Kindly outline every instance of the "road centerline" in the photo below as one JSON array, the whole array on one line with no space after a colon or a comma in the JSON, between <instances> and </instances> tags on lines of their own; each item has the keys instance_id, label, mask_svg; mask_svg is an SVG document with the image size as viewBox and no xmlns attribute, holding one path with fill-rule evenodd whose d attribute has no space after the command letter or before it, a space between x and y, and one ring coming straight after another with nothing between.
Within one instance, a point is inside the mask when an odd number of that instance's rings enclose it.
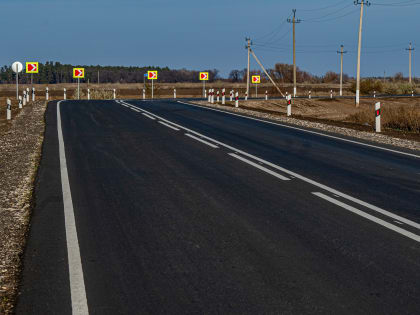
<instances>
[{"instance_id":1,"label":"road centerline","mask_svg":"<svg viewBox=\"0 0 420 315\"><path fill-rule=\"evenodd\" d=\"M178 131L181 130L168 124L164 122L160 121L158 121L158 123L163 125L174 130Z\"/></svg>"},{"instance_id":2,"label":"road centerline","mask_svg":"<svg viewBox=\"0 0 420 315\"><path fill-rule=\"evenodd\" d=\"M265 160L229 145L185 127L170 121L158 115L152 113L142 108L143 111L161 120L169 123L198 136L213 142L223 147L233 151L237 153L263 163L266 165L278 170L312 185L322 189L346 199L377 212L411 226L417 229L420 229L420 224L405 218L386 210L358 199L342 192L299 174L279 166L275 164Z\"/></svg>"},{"instance_id":3,"label":"road centerline","mask_svg":"<svg viewBox=\"0 0 420 315\"><path fill-rule=\"evenodd\" d=\"M412 157L419 158L420 160L420 155L405 152L391 149L375 145L365 143L354 140L347 139L336 136L325 134L321 132L314 131L308 130L301 128L287 125L280 123L268 121L262 119L251 117L230 112L198 105L196 104L188 103L177 101L178 103L203 109L210 110L227 114L248 119L257 121L269 124L280 126L286 128L297 130L308 133L319 135L325 137L343 141L373 148L386 151L404 155Z\"/></svg>"},{"instance_id":4,"label":"road centerline","mask_svg":"<svg viewBox=\"0 0 420 315\"><path fill-rule=\"evenodd\" d=\"M336 205L353 213L362 217L378 224L391 230L407 237L417 242L420 242L420 236L405 230L381 219L371 215L351 206L344 203L319 192L313 192L312 194L318 197Z\"/></svg>"},{"instance_id":5,"label":"road centerline","mask_svg":"<svg viewBox=\"0 0 420 315\"><path fill-rule=\"evenodd\" d=\"M153 120L157 119L145 113L143 113L141 114L148 118Z\"/></svg>"},{"instance_id":6,"label":"road centerline","mask_svg":"<svg viewBox=\"0 0 420 315\"><path fill-rule=\"evenodd\" d=\"M266 168L257 164L242 157L233 153L229 153L229 155L241 161L265 172L280 179L285 181L289 181L290 179Z\"/></svg>"},{"instance_id":7,"label":"road centerline","mask_svg":"<svg viewBox=\"0 0 420 315\"><path fill-rule=\"evenodd\" d=\"M201 139L190 134L186 133L185 136L189 137L196 140L213 148L218 148L218 146L211 143L207 141Z\"/></svg>"}]
</instances>

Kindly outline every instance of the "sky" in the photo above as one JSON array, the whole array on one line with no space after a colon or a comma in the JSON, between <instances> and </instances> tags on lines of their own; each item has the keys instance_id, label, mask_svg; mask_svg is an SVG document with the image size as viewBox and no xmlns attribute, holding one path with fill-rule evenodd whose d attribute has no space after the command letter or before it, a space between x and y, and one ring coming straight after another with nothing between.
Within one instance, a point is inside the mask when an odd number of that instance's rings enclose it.
<instances>
[{"instance_id":1,"label":"sky","mask_svg":"<svg viewBox=\"0 0 420 315\"><path fill-rule=\"evenodd\" d=\"M354 77L356 71L357 47L360 7L353 4L353 0L297 0L293 1L273 0L112 0L0 0L0 9L2 13L0 33L2 40L0 52L0 65L6 65L16 61L58 61L62 63L88 65L163 66L178 69L218 69L222 76L227 76L231 70L246 68L247 58L244 37L251 37L255 53L267 68L273 67L275 63L293 63L291 25L286 21L293 9L297 9L296 15L302 22L296 25L297 64L300 69L322 76L329 70L339 72L339 57L337 51L342 43L348 52L344 57L344 72ZM411 41L415 47L420 27L420 0L371 0L371 6L366 8L363 23L363 37L361 70L362 76L376 76L391 75L401 71L408 77L408 46ZM413 56L413 74L420 76L420 64L415 50ZM258 65L253 60L250 68L257 69Z\"/></svg>"}]
</instances>

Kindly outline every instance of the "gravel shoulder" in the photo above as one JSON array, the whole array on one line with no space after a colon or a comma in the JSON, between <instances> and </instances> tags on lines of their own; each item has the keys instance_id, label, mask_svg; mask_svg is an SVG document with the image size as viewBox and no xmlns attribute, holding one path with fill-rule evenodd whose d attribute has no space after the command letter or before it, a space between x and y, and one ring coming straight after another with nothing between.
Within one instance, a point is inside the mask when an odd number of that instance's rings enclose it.
<instances>
[{"instance_id":1,"label":"gravel shoulder","mask_svg":"<svg viewBox=\"0 0 420 315\"><path fill-rule=\"evenodd\" d=\"M41 154L41 150L45 126L44 117L47 102L39 101L24 107L12 121L1 125L0 132L0 248L0 314L12 314L18 287L20 270L22 261L22 254L24 249L26 236L29 227L33 187Z\"/></svg>"},{"instance_id":2,"label":"gravel shoulder","mask_svg":"<svg viewBox=\"0 0 420 315\"><path fill-rule=\"evenodd\" d=\"M407 133L396 131L394 132L390 131L380 134L373 132L371 126L365 126L341 121L337 118L342 118L349 114L353 113L352 107L346 106L345 111L336 109L336 106L331 110L319 108L313 111L309 110L301 111L300 108L309 108L303 104L293 110L296 115L289 117L286 116L286 106L279 101L269 101L263 107L264 101L251 101L245 102L243 101L239 103L239 108L235 108L231 102L227 102L226 105L215 104L211 104L206 101L191 101L190 103L208 107L215 108L265 119L276 121L307 128L315 129L374 142L414 150L420 150L420 134Z\"/></svg>"}]
</instances>

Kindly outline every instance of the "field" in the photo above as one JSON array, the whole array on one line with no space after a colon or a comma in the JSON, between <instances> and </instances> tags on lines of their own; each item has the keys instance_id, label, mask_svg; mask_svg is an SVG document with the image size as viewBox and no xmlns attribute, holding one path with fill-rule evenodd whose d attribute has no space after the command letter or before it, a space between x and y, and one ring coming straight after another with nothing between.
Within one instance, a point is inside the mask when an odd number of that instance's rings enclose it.
<instances>
[{"instance_id":1,"label":"field","mask_svg":"<svg viewBox=\"0 0 420 315\"><path fill-rule=\"evenodd\" d=\"M298 95L308 95L309 90L313 96L326 96L322 99L295 99L292 112L295 118L309 120L366 131L372 131L374 124L374 99L362 99L360 107L356 109L353 99L329 99L330 90L333 90L333 95L338 95L339 85L331 84L308 85L302 84L298 86ZM420 132L420 98L406 98L387 98L381 100L383 108L383 125L385 133L396 136L418 140ZM143 83L135 84L90 84L82 83L81 88L81 98L87 98L87 89L91 89L91 98L112 98L112 90L116 89L117 98L134 99L142 98ZM176 89L178 98L202 97L203 91L203 83L156 83L154 89L155 98L173 98L174 89ZM278 115L285 115L286 109L286 104L284 100L271 100L267 101L255 100L255 86L252 86L250 100L246 102L240 101L240 107L256 111ZM5 117L6 99L12 99L13 117L18 111L15 96L15 85L0 85L0 130L6 125ZM63 89L67 88L67 99L76 99L77 84L57 84L48 86L50 100L63 99ZM238 91L241 97L245 95L246 85L242 83L235 84L222 82L216 82L206 85L206 89L213 88L221 93L222 87L226 89L227 97L230 90ZM272 85L262 84L258 90L260 98L267 90L270 97L280 97L279 93L274 89ZM47 85L35 85L37 100L44 100ZM281 86L282 91L291 93L293 89L292 84ZM352 95L350 83L344 86L344 95ZM146 97L151 98L151 85L146 83ZM30 86L23 85L19 87L21 92ZM228 102L227 106L234 106Z\"/></svg>"}]
</instances>

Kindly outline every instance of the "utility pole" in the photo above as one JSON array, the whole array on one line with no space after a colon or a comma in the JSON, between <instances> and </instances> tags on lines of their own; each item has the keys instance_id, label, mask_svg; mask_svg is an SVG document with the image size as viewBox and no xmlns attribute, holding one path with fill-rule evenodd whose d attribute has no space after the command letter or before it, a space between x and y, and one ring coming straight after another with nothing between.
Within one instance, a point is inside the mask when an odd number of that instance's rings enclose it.
<instances>
[{"instance_id":1,"label":"utility pole","mask_svg":"<svg viewBox=\"0 0 420 315\"><path fill-rule=\"evenodd\" d=\"M247 41L247 46L245 48L247 49L248 53L247 73L247 87L246 92L249 97L250 87L250 57L251 43L251 39L249 38L244 39Z\"/></svg>"},{"instance_id":2,"label":"utility pole","mask_svg":"<svg viewBox=\"0 0 420 315\"><path fill-rule=\"evenodd\" d=\"M98 69L98 84L100 83L100 74L99 73L100 73Z\"/></svg>"},{"instance_id":3,"label":"utility pole","mask_svg":"<svg viewBox=\"0 0 420 315\"><path fill-rule=\"evenodd\" d=\"M369 6L371 6L369 2L365 0L361 0L361 1L358 0L353 2L356 5L361 5L360 16L359 30L358 41L358 55L357 66L356 97L356 107L359 107L360 101L360 70L361 54L362 34L363 15L364 9L364 5Z\"/></svg>"},{"instance_id":4,"label":"utility pole","mask_svg":"<svg viewBox=\"0 0 420 315\"><path fill-rule=\"evenodd\" d=\"M297 85L296 80L297 82L296 75L297 70L296 65L296 37L295 24L297 23L301 23L301 20L297 19L296 18L296 9L294 9L292 10L293 14L293 19L287 19L288 23L292 23L293 25L293 69L294 97L296 97L297 93Z\"/></svg>"},{"instance_id":5,"label":"utility pole","mask_svg":"<svg viewBox=\"0 0 420 315\"><path fill-rule=\"evenodd\" d=\"M410 43L409 46L409 48L405 50L409 51L409 82L411 85L412 81L412 51L414 51L414 48L412 48L412 43Z\"/></svg>"},{"instance_id":6,"label":"utility pole","mask_svg":"<svg viewBox=\"0 0 420 315\"><path fill-rule=\"evenodd\" d=\"M347 53L347 51L344 51L344 47L345 46L341 45L341 50L336 52L339 53L341 56L341 63L340 80L340 96L343 96L343 54Z\"/></svg>"}]
</instances>

